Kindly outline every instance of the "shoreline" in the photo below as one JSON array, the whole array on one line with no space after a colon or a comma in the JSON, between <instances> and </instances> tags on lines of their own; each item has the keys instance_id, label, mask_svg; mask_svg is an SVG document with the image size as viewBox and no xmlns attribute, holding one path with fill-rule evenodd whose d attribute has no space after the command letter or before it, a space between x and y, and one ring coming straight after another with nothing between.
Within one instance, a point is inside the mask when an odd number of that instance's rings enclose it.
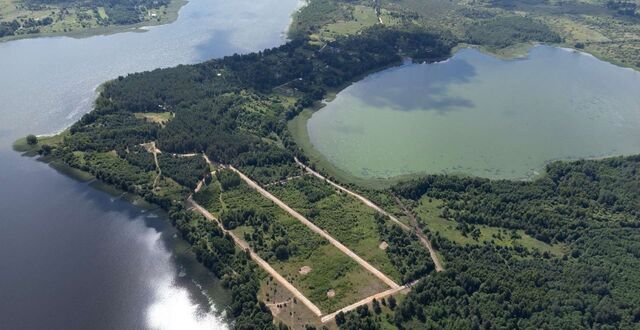
<instances>
[{"instance_id":1,"label":"shoreline","mask_svg":"<svg viewBox=\"0 0 640 330\"><path fill-rule=\"evenodd\" d=\"M323 109L328 103L333 101L341 91L369 76L390 69L402 66L403 62L382 68L373 70L334 90L328 91L326 98L310 107L306 108L295 117L287 122L288 129L294 140L309 160L309 164L314 164L320 172L345 184L353 184L365 188L379 190L386 189L401 182L416 179L430 175L441 175L463 177L475 177L497 181L521 181L528 182L537 180L545 175L547 165L556 162L572 162L584 160L600 160L628 156L623 154L617 154L589 157L553 159L546 160L541 168L535 169L535 173L529 176L509 178L497 178L487 177L461 172L439 173L424 171L396 175L389 177L361 177L341 168L332 162L313 145L309 136L307 123L315 113ZM473 45L462 43L452 48L451 55L442 61L430 62L426 64L444 63L454 57L458 51L465 49L474 49L483 54L505 61L517 60L526 58L535 47L542 46L552 47L593 57L599 60L623 69L630 69L636 72L640 72L634 68L623 66L601 58L591 53L562 44L534 43L520 43L501 50L494 50L481 45Z\"/></svg>"},{"instance_id":2,"label":"shoreline","mask_svg":"<svg viewBox=\"0 0 640 330\"><path fill-rule=\"evenodd\" d=\"M327 91L326 98L305 109L292 119L287 122L287 126L295 142L309 161L319 167L317 170L341 183L349 185L353 184L368 189L382 190L404 181L408 181L430 175L442 175L464 177L478 177L496 181L502 180L513 181L533 181L545 175L545 168L547 164L559 161L597 160L618 157L626 155L611 155L592 157L553 159L545 161L543 167L537 170L535 175L525 177L507 178L493 178L474 175L462 172L440 173L433 173L426 171L402 174L389 177L380 177L366 178L360 177L338 167L313 146L308 134L307 123L314 113L325 107L327 103L333 101L338 94L350 86L372 75L391 69L400 67L407 63L403 60L378 68L373 69L337 87ZM444 58L428 62L417 62L413 64L429 64L442 63L450 60L459 51L465 49L475 49L483 54L507 61L526 58L531 50L538 46L548 46L579 53L588 56L592 56L602 61L622 68L629 69L639 72L633 68L622 66L582 50L575 49L563 44L553 44L537 43L521 43L502 49L491 49L484 46L461 43L453 47L450 55ZM31 157L38 156L36 149L26 145L25 136L12 143L12 150ZM35 135L39 138L45 138L45 141L54 140L63 136L72 125L56 132ZM107 80L99 85L94 91L99 94L102 86L112 80ZM298 10L303 7L307 0L300 0ZM65 165L68 169L77 170L92 175L87 172ZM65 175L70 171L59 171ZM184 4L189 2L185 0L180 0ZM292 17L295 21L295 12ZM93 111L93 105L89 112ZM37 158L46 158L41 156Z\"/></svg>"},{"instance_id":3,"label":"shoreline","mask_svg":"<svg viewBox=\"0 0 640 330\"><path fill-rule=\"evenodd\" d=\"M48 38L65 37L77 39L82 39L97 36L106 36L114 34L130 32L141 33L147 32L151 27L164 25L173 23L178 19L180 10L189 3L189 0L172 0L166 9L167 15L163 17L158 21L151 20L129 25L112 25L99 27L95 27L64 32L50 32L29 34L13 35L0 38L0 44L7 42L22 40L33 39Z\"/></svg>"}]
</instances>

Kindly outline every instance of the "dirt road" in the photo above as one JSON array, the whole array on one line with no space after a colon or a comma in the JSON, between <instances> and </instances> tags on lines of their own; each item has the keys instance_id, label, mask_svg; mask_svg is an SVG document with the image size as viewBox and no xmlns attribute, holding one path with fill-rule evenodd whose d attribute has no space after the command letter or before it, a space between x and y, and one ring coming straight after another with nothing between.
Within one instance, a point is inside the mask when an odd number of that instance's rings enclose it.
<instances>
[{"instance_id":1,"label":"dirt road","mask_svg":"<svg viewBox=\"0 0 640 330\"><path fill-rule=\"evenodd\" d=\"M405 230L414 232L418 237L422 244L427 248L434 263L436 271L440 272L444 270L443 266L435 250L426 236L419 228L417 224L417 221L411 212L406 209L399 199L396 198L396 200L412 222L412 228L403 223L396 217L381 208L365 197L337 184L333 181L329 180L317 172L307 166L295 158L296 163L308 172L338 189L358 199L366 205L380 213L386 216L395 223Z\"/></svg>"},{"instance_id":2,"label":"dirt road","mask_svg":"<svg viewBox=\"0 0 640 330\"><path fill-rule=\"evenodd\" d=\"M306 306L318 317L322 315L322 311L274 269L264 260L259 256L249 247L247 243L240 239L233 233L225 229L218 220L208 211L197 203L189 196L187 202L198 212L210 221L214 221L220 228L234 240L235 244L245 251L249 251L251 259L255 261L258 265L270 275L284 287L292 293L295 298Z\"/></svg>"},{"instance_id":3,"label":"dirt road","mask_svg":"<svg viewBox=\"0 0 640 330\"><path fill-rule=\"evenodd\" d=\"M156 146L155 142L148 142L150 143L145 143L140 145L148 151L146 152L152 153L153 155L155 164L158 171L158 173L154 180L152 188L155 189L156 185L162 174L161 168L160 168L157 156L157 154L161 153L161 152Z\"/></svg>"},{"instance_id":4,"label":"dirt road","mask_svg":"<svg viewBox=\"0 0 640 330\"><path fill-rule=\"evenodd\" d=\"M409 218L411 222L414 229L413 231L418 237L422 244L427 248L432 259L434 263L436 271L440 272L444 270L440 259L437 254L435 250L432 246L429 240L420 228L416 219L412 212L411 213L397 196L396 199L396 203L403 209L405 213Z\"/></svg>"},{"instance_id":5,"label":"dirt road","mask_svg":"<svg viewBox=\"0 0 640 330\"><path fill-rule=\"evenodd\" d=\"M374 300L372 299L380 300L387 297L398 293L404 290L409 290L417 281L394 289L390 289L376 294L363 299L362 300L338 310L330 314L325 315L321 318L321 322L325 323L335 318L335 316L341 312L346 313L355 309L360 306L368 304Z\"/></svg>"},{"instance_id":6,"label":"dirt road","mask_svg":"<svg viewBox=\"0 0 640 330\"><path fill-rule=\"evenodd\" d=\"M292 216L304 224L309 228L329 241L329 242L362 266L393 289L399 288L400 286L380 271L331 236L325 231L314 224L296 211L291 208L283 202L260 186L241 172L232 166L227 167L238 174L242 180L246 182L249 186L259 192L260 194L269 199Z\"/></svg>"},{"instance_id":7,"label":"dirt road","mask_svg":"<svg viewBox=\"0 0 640 330\"><path fill-rule=\"evenodd\" d=\"M411 230L411 228L402 222L396 217L386 211L365 197L339 185L336 183L326 178L319 173L315 171L301 162L296 158L295 159L296 163L303 168L309 173L328 183L334 187L356 198L369 207L386 216L395 223L401 227L406 230Z\"/></svg>"}]
</instances>

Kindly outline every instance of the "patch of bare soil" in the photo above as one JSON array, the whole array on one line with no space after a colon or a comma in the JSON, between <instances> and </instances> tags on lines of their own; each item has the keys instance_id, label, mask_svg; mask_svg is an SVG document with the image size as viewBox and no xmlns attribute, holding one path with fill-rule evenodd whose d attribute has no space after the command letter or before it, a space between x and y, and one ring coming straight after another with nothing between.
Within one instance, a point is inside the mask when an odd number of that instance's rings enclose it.
<instances>
[{"instance_id":1,"label":"patch of bare soil","mask_svg":"<svg viewBox=\"0 0 640 330\"><path fill-rule=\"evenodd\" d=\"M335 297L335 293L336 294L334 290L331 290L327 291L327 297L331 298Z\"/></svg>"},{"instance_id":2,"label":"patch of bare soil","mask_svg":"<svg viewBox=\"0 0 640 330\"><path fill-rule=\"evenodd\" d=\"M302 275L306 275L312 271L312 268L308 266L303 266L299 271L300 274Z\"/></svg>"}]
</instances>

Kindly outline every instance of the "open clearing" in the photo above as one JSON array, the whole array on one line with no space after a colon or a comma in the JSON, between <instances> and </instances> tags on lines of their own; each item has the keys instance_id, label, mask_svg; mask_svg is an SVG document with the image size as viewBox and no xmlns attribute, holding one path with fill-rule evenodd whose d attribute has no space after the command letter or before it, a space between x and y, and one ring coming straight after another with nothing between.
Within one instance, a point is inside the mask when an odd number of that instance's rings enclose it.
<instances>
[{"instance_id":1,"label":"open clearing","mask_svg":"<svg viewBox=\"0 0 640 330\"><path fill-rule=\"evenodd\" d=\"M307 176L292 180L282 185L275 185L268 188L271 192L290 206L310 219L313 223L327 231L331 235L383 272L391 276L398 281L400 276L385 252L377 247L383 242L378 233L374 217L375 211L369 208L357 200L346 194L337 192L331 187L314 177Z\"/></svg>"},{"instance_id":2,"label":"open clearing","mask_svg":"<svg viewBox=\"0 0 640 330\"><path fill-rule=\"evenodd\" d=\"M346 255L280 208L243 183L219 194L219 202L213 202L208 205L218 205L220 209L211 211L219 214L225 211L245 208L248 204L259 213L267 215L276 223L264 233L262 227L256 228L249 225L241 225L232 230L236 235L246 241L260 256L266 260L283 276L319 307L324 312L329 312L358 301L381 291L388 289L386 285ZM278 259L273 252L273 247L278 244L279 238L271 241L271 236L283 229L291 251L289 257L285 260ZM300 274L300 270L305 266L313 269L307 274ZM218 191L218 188L210 188L212 184L202 192ZM330 290L334 290L336 294L331 298L325 294Z\"/></svg>"},{"instance_id":3,"label":"open clearing","mask_svg":"<svg viewBox=\"0 0 640 330\"><path fill-rule=\"evenodd\" d=\"M156 123L162 126L166 125L166 123L170 121L174 116L174 114L170 112L166 112L158 113L152 112L150 113L134 113L134 116L139 119L143 119L146 120L150 122Z\"/></svg>"},{"instance_id":4,"label":"open clearing","mask_svg":"<svg viewBox=\"0 0 640 330\"><path fill-rule=\"evenodd\" d=\"M464 233L458 228L458 224L454 221L442 218L440 209L442 205L442 201L423 197L414 211L430 231L439 233L441 236L458 244L480 244L491 241L500 246L512 247L519 246L529 249L538 250L542 253L547 252L556 256L562 256L565 252L565 247L559 244L551 245L538 240L528 235L521 230L511 230L483 225L475 225L474 227L478 229L479 235L477 239L474 239L471 233Z\"/></svg>"}]
</instances>

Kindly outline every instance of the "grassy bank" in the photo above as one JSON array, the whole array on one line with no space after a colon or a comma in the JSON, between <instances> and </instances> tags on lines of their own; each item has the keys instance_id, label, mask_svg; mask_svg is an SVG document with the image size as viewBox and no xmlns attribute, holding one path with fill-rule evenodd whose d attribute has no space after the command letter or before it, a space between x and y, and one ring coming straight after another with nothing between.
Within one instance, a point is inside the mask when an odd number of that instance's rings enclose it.
<instances>
[{"instance_id":1,"label":"grassy bank","mask_svg":"<svg viewBox=\"0 0 640 330\"><path fill-rule=\"evenodd\" d=\"M29 144L26 137L21 138L15 141L12 146L13 150L19 152L23 153L28 156L34 156L38 155L41 150L43 146L48 145L54 147L60 145L65 140L63 139L71 133L67 130L60 133L52 135L46 135L38 136L36 144Z\"/></svg>"}]
</instances>

